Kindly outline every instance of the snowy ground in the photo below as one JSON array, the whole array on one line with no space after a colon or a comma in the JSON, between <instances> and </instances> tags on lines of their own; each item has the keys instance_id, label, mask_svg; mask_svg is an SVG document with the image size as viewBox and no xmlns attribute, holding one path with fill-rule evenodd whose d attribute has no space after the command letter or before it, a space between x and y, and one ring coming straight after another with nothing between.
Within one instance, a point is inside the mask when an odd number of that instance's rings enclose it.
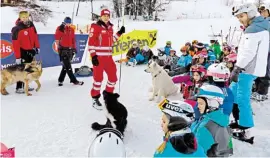
<instances>
[{"instance_id":1,"label":"snowy ground","mask_svg":"<svg viewBox=\"0 0 270 158\"><path fill-rule=\"evenodd\" d=\"M14 86L8 88L10 96L2 96L1 101L1 142L4 142L7 146L15 145L16 149L16 156L21 157L66 157L70 156L75 157L87 157L88 148L97 133L91 130L91 124L95 121L105 122L105 117L103 113L92 108L89 92L92 85L92 77L81 79L86 83L82 86L76 86L69 84L69 79L66 79L63 87L57 87L57 80L60 67L45 69L41 79L42 87L40 92L33 92L33 96L27 97L23 95L14 94ZM160 119L161 113L155 102L148 101L148 88L151 83L151 79L150 75L144 72L145 66L130 67L122 66L121 95L120 100L127 108L129 113L127 130L125 134L125 142L127 149L127 155L130 157L151 157L157 146L161 143L163 134L160 125ZM270 116L269 107L270 101L263 103L252 103L255 114L255 119L256 127L251 131L255 138L255 145L251 145L236 141L234 141L234 146L235 156L243 156L247 157L258 156L269 156L270 134L269 126L270 122L269 118ZM168 99L181 99L179 94ZM116 93L119 90L117 84ZM35 87L34 83L30 86ZM74 65L75 68L80 65Z\"/></svg>"},{"instance_id":2,"label":"snowy ground","mask_svg":"<svg viewBox=\"0 0 270 158\"><path fill-rule=\"evenodd\" d=\"M105 121L105 117L103 113L92 108L91 103L91 98L89 92L92 86L92 77L82 79L86 83L82 86L74 86L70 84L67 77L63 87L57 87L57 80L61 67L45 68L41 80L42 87L39 92L33 92L33 96L27 97L24 95L19 95L14 92L15 86L7 88L10 96L1 96L1 141L8 146L16 145L16 157L66 157L70 156L75 157L86 157L89 146L96 133L91 130L91 124L95 121ZM120 101L127 107L129 114L127 131L125 135L125 142L127 149L127 153L129 157L151 157L157 146L161 143L163 134L160 125L160 119L161 113L157 107L157 103L148 101L148 88L151 83L151 79L150 75L144 72L145 66L130 67L122 66L121 94ZM180 47L186 42L195 39L204 42L210 41L208 35L212 35L211 24L215 34L223 30L224 34L227 32L230 26L239 28L239 23L234 19L228 17L223 19L212 19L188 20L157 22L129 22L125 24L127 32L136 29L158 29L157 47L162 47L167 40L171 40L173 47L179 52ZM240 142L234 141L234 156L256 157L261 156L270 156L270 151L269 147L270 143L270 111L270 100L263 103L252 103L255 114L255 127L251 132L255 137L255 143L253 146ZM51 21L49 27L37 26L38 31L42 33L53 33L55 29L64 16L57 17ZM1 21L1 32L9 32L16 15L9 11L12 20L3 17L3 11L1 7L2 16ZM181 99L179 94L168 99ZM37 87L33 82L30 86ZM81 64L72 66L78 68ZM237 44L236 38L232 42ZM237 32L235 37L239 36L239 32ZM119 90L117 84L116 93ZM84 17L84 21L89 17Z\"/></svg>"}]
</instances>

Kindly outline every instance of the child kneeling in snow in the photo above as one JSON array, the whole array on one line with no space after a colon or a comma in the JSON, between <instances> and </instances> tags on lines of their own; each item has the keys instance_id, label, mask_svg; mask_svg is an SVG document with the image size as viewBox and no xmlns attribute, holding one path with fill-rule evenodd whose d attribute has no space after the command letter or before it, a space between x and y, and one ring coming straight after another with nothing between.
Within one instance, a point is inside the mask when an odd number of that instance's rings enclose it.
<instances>
[{"instance_id":1,"label":"child kneeling in snow","mask_svg":"<svg viewBox=\"0 0 270 158\"><path fill-rule=\"evenodd\" d=\"M227 157L231 155L233 151L230 133L230 129L228 127L229 120L229 116L224 114L222 109L219 109L219 106L223 104L223 101L225 97L223 91L219 87L212 85L204 85L199 89L199 93L197 95L197 99L199 111L201 115L200 119L192 123L191 129L194 133L198 139L198 143L204 148L205 153L207 153L208 157L212 157L216 156L221 157Z\"/></svg>"},{"instance_id":2,"label":"child kneeling in snow","mask_svg":"<svg viewBox=\"0 0 270 158\"><path fill-rule=\"evenodd\" d=\"M197 143L196 138L189 128L191 119L190 118L193 114L193 110L191 106L186 103L181 101L175 102L170 103L167 99L160 103L159 107L161 108L163 113L162 117L162 121L161 125L165 135L163 142L158 148L155 153L153 157L207 157L203 150L201 146Z\"/></svg>"}]
</instances>

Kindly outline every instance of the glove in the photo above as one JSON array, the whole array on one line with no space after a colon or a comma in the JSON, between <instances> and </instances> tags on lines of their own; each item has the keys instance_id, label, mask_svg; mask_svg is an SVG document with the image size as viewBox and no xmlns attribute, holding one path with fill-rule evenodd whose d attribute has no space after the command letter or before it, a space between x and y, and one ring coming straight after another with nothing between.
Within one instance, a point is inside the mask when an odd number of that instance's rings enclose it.
<instances>
[{"instance_id":1,"label":"glove","mask_svg":"<svg viewBox=\"0 0 270 158\"><path fill-rule=\"evenodd\" d=\"M238 82L238 77L241 72L243 69L237 66L235 66L231 74L231 80L234 82Z\"/></svg>"},{"instance_id":2,"label":"glove","mask_svg":"<svg viewBox=\"0 0 270 158\"><path fill-rule=\"evenodd\" d=\"M36 54L39 54L40 52L40 48L32 48L35 50Z\"/></svg>"},{"instance_id":3,"label":"glove","mask_svg":"<svg viewBox=\"0 0 270 158\"><path fill-rule=\"evenodd\" d=\"M96 55L95 54L92 58L92 63L94 66L98 66L99 65L98 56Z\"/></svg>"},{"instance_id":4,"label":"glove","mask_svg":"<svg viewBox=\"0 0 270 158\"><path fill-rule=\"evenodd\" d=\"M72 54L77 54L77 51L75 47L72 51L74 53Z\"/></svg>"},{"instance_id":5,"label":"glove","mask_svg":"<svg viewBox=\"0 0 270 158\"><path fill-rule=\"evenodd\" d=\"M19 64L17 65L21 64L21 58L17 59L16 60L16 64Z\"/></svg>"},{"instance_id":6,"label":"glove","mask_svg":"<svg viewBox=\"0 0 270 158\"><path fill-rule=\"evenodd\" d=\"M118 34L123 35L121 34L125 33L125 27L123 25L118 32Z\"/></svg>"}]
</instances>

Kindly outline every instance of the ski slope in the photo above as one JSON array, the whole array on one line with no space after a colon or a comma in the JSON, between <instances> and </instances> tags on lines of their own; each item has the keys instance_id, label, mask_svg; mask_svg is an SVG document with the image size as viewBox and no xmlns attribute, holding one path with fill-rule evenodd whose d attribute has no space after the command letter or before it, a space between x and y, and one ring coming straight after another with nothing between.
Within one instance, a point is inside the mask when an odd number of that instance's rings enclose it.
<instances>
[{"instance_id":1,"label":"ski slope","mask_svg":"<svg viewBox=\"0 0 270 158\"><path fill-rule=\"evenodd\" d=\"M69 78L66 79L63 87L58 87L57 82L61 67L54 67L44 69L41 79L42 86L39 92L32 92L33 96L28 97L24 95L15 94L15 85L7 88L10 95L6 96L1 96L1 141L9 147L16 146L16 157L87 157L88 149L92 141L97 133L91 130L91 124L96 121L102 122L106 121L105 116L102 111L98 111L92 107L91 103L90 90L92 86L92 77L79 78L86 83L82 86L75 86L69 83ZM144 72L145 66L128 67L122 64L122 72L120 98L119 100L126 106L129 113L128 120L128 125L124 141L126 148L128 157L152 157L155 150L162 142L163 133L160 125L161 113L157 106L157 103L148 101L149 94L148 90L151 83L151 75ZM238 20L228 17L221 19L187 19L176 21L152 22L133 22L129 21L125 24L127 32L136 29L158 29L157 44L156 48L164 46L167 40L171 40L173 48L179 52L180 47L186 42L196 39L203 42L209 42L208 35L220 33L221 29L225 35L230 26L239 28ZM252 102L254 112L255 126L251 131L251 135L255 136L255 144L251 145L233 140L234 146L234 157L261 157L270 156L270 119L270 102L269 100L262 103ZM37 29L42 33L52 33L64 16L53 19L46 28L38 24ZM7 20L7 18L1 18L1 29L9 31L14 23L2 23L2 20ZM181 99L180 94L169 97L169 99ZM91 65L87 54L85 54L86 61L86 65ZM108 78L105 74L103 84L103 89ZM237 43L237 32L232 43ZM79 67L85 63L73 65L73 68ZM119 83L118 81L115 92L119 92ZM36 87L35 83L31 83L31 87ZM119 65L117 65L119 75Z\"/></svg>"}]
</instances>

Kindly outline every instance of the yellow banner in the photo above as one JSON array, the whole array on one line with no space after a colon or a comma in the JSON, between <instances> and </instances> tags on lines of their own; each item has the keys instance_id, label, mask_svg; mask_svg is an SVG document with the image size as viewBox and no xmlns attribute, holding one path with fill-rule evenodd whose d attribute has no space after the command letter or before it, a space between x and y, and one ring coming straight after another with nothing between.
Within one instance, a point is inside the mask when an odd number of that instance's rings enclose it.
<instances>
[{"instance_id":1,"label":"yellow banner","mask_svg":"<svg viewBox=\"0 0 270 158\"><path fill-rule=\"evenodd\" d=\"M120 37L118 41L114 43L113 50L113 56L119 55L122 54L127 53L130 48L132 47L132 43L136 40L138 44L140 48L141 48L146 45L147 45L151 48L152 48L156 45L157 35L157 30L134 30L134 31L127 33Z\"/></svg>"}]
</instances>

